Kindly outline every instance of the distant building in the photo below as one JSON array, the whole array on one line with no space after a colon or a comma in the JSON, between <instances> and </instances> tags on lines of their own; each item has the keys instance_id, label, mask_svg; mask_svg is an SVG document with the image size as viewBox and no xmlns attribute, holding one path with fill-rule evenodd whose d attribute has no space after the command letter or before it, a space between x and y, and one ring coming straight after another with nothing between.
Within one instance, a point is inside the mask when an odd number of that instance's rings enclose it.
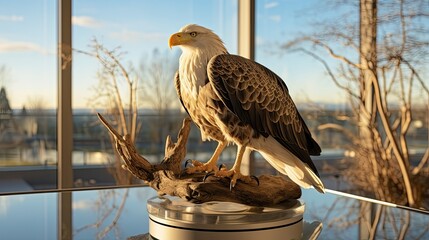
<instances>
[{"instance_id":1,"label":"distant building","mask_svg":"<svg viewBox=\"0 0 429 240\"><path fill-rule=\"evenodd\" d=\"M6 91L3 86L0 90L0 149L10 149L15 147L21 144L24 140L19 131L19 127L14 118L13 117L13 112L10 106L9 101L7 97Z\"/></svg>"},{"instance_id":2,"label":"distant building","mask_svg":"<svg viewBox=\"0 0 429 240\"><path fill-rule=\"evenodd\" d=\"M3 86L0 90L0 120L1 120L4 119L10 119L12 115L12 110L10 106L9 101L7 97L5 88ZM0 121L0 125L2 122Z\"/></svg>"},{"instance_id":3,"label":"distant building","mask_svg":"<svg viewBox=\"0 0 429 240\"><path fill-rule=\"evenodd\" d=\"M2 154L0 158L0 163L3 165L7 165L10 160L16 165L16 161L21 161L25 160L26 164L32 161L37 163L42 162L46 158L42 158L40 152L45 150L45 143L36 138L32 138L37 132L37 125L36 118L28 115L25 108L20 112L14 112L10 106L10 103L6 93L6 90L3 86L0 90L0 150Z\"/></svg>"}]
</instances>

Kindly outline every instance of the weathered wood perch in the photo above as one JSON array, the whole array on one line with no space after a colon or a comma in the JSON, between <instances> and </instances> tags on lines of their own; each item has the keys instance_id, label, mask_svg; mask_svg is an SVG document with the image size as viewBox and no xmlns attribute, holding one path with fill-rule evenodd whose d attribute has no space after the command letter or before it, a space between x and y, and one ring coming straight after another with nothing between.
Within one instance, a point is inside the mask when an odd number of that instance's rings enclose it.
<instances>
[{"instance_id":1,"label":"weathered wood perch","mask_svg":"<svg viewBox=\"0 0 429 240\"><path fill-rule=\"evenodd\" d=\"M188 118L184 119L182 127L178 134L177 142L173 143L169 135L166 140L165 157L161 163L153 165L138 153L133 143L128 136L122 136L103 118L101 114L97 114L100 120L113 136L116 142L116 150L124 161L123 167L129 171L136 177L145 181L161 195L166 194L188 199L189 201L201 203L211 201L226 201L242 203L252 205L263 206L277 204L290 199L298 199L301 195L301 188L293 182L280 176L269 176L265 175L259 176L259 187L256 182L248 184L239 181L231 191L229 179L210 176L203 182L205 173L187 174L181 167L186 155L186 146L190 130L191 120Z\"/></svg>"}]
</instances>

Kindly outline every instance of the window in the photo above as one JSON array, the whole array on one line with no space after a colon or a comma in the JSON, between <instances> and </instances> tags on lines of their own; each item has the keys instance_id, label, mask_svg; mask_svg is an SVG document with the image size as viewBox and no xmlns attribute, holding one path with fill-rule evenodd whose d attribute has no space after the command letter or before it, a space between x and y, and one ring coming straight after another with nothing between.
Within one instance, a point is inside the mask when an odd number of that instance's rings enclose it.
<instances>
[{"instance_id":1,"label":"window","mask_svg":"<svg viewBox=\"0 0 429 240\"><path fill-rule=\"evenodd\" d=\"M419 180L413 178L421 174L429 156L428 143L428 89L426 64L428 36L424 33L429 27L427 18L422 17L427 10L422 1L403 2L377 1L338 2L334 1L321 2L315 1L262 1L256 1L256 60L275 71L288 85L290 93L313 135L321 146L322 154L315 163L324 174L341 177L335 181L340 185L345 182L342 177L346 178L351 185L359 189L359 194L374 194L375 198L391 202L407 202L412 205L414 201L412 191L417 196ZM391 183L400 183L398 188L392 187ZM339 188L336 184L327 188Z\"/></svg>"},{"instance_id":2,"label":"window","mask_svg":"<svg viewBox=\"0 0 429 240\"><path fill-rule=\"evenodd\" d=\"M56 115L57 101L56 58L57 54L56 43L56 2L52 0L42 1L22 1L4 2L0 3L0 27L2 34L0 38L0 169L0 192L16 191L33 189L56 188L55 174L57 161L56 152Z\"/></svg>"},{"instance_id":3,"label":"window","mask_svg":"<svg viewBox=\"0 0 429 240\"><path fill-rule=\"evenodd\" d=\"M108 133L97 118L97 112L105 115L114 125L117 107L109 94L113 93L111 80L100 60L93 56L96 46L108 51L118 49L114 55L125 68L136 85L136 97L138 113L136 131L136 144L141 152L153 160L160 160L166 134L175 135L184 115L180 110L172 82L179 55L179 49L168 50L168 37L186 24L196 23L209 27L221 35L231 53L237 52L237 1L199 1L88 1L78 0L72 1L71 34L72 38L72 92L71 106L66 100L57 105L57 97L64 100L70 92L67 87L57 89L57 71L66 76L61 82L67 84L67 74L63 68L57 70L57 39L67 30L67 16L61 20L56 0L39 1L21 1L0 4L0 27L2 34L0 41L0 125L0 150L1 192L26 191L56 188L57 154L60 154L61 170L60 177L68 178L68 151L71 152L73 171L72 186L79 187L122 184L130 184L125 171L116 172L114 164L116 159ZM126 115L129 104L129 93L124 79L118 79L118 87ZM57 135L57 114L65 132L73 128L72 144L64 141L61 147L62 151L57 152L57 141L69 138L61 130ZM203 145L196 129L193 137L195 149L202 145L209 149L211 144ZM62 59L66 65L71 61L62 55ZM57 31L56 18L60 19L58 25L63 30ZM65 6L69 1L60 1ZM157 93L148 89L158 89ZM70 109L73 115L67 115Z\"/></svg>"},{"instance_id":4,"label":"window","mask_svg":"<svg viewBox=\"0 0 429 240\"><path fill-rule=\"evenodd\" d=\"M238 11L243 1L128 1L72 0L72 16L58 23L72 29L73 65L71 75L57 68L57 36L67 31L57 31L58 2L67 4L71 1L20 1L0 4L0 112L0 192L21 191L56 188L56 168L60 169L59 179L68 179L72 186L80 187L134 183L120 168L112 147L111 139L96 117L97 112L101 113L124 133L135 133L136 145L141 153L154 161L161 159L165 135L176 134L183 116L172 88L172 77L177 66L178 49L167 49L167 37L187 23L197 23L211 28L222 37L230 53L238 53ZM355 4L320 3L316 1L256 1L256 12L252 14L251 28L255 28L255 52L256 60L271 69L284 79L297 106L323 150L322 159L335 162L336 172L347 168L359 158L365 160L369 155L376 164L393 163L387 169L398 171L401 162L410 163L412 174L418 176L428 155L427 72L424 64L427 60L427 36L423 34L428 27L421 1L392 4L380 0L377 6L379 20L376 47L362 47L360 30L372 27L359 25L359 17L371 18L371 13L360 12L361 8ZM210 154L215 146L201 142L199 133L196 129L190 137L189 157L204 158ZM383 93L366 95L379 97L361 101L359 82L369 82L371 74L376 75ZM58 91L57 75L62 74L73 78L62 82L72 84L72 89L65 87ZM137 122L131 125L130 114L137 109ZM235 148L221 156L227 159L233 159ZM375 62L377 71L369 72L369 64ZM373 109L381 110L373 115L361 113ZM377 59L368 59L376 50ZM356 167L374 165L363 162ZM374 145L377 149L371 154L367 154ZM57 132L57 122L64 128ZM71 134L66 133L69 126L74 130ZM61 169L74 170L70 175ZM70 115L62 115L63 110L70 111ZM72 142L61 142L64 136ZM385 181L402 182L400 178ZM412 196L399 191L400 196ZM322 168L322 162L315 162L318 167ZM123 75L119 62L127 74ZM66 101L71 92L71 103ZM133 95L130 99L130 82ZM322 4L326 11L319 11ZM70 150L70 157L63 151ZM116 101L121 96L121 105ZM399 175L381 173L387 176ZM376 161L385 158L389 161Z\"/></svg>"},{"instance_id":5,"label":"window","mask_svg":"<svg viewBox=\"0 0 429 240\"><path fill-rule=\"evenodd\" d=\"M237 2L231 1L210 1L206 2L188 1L120 1L87 1L75 0L73 4L73 46L74 50L73 65L73 120L74 134L73 163L75 179L75 185L83 185L128 184L132 182L128 172L121 168L119 158L112 150L113 145L106 129L101 125L95 113L98 112L102 114L123 133L127 132L134 136L139 151L153 161L160 161L163 157L165 136L176 135L184 115L176 95L173 82L175 72L178 67L178 57L180 53L178 49L169 50L167 42L170 34L176 32L183 26L190 23L196 23L207 26L223 36L226 44L232 53L236 51ZM137 114L136 124L131 123L130 117L133 113ZM79 174L90 169L96 174ZM122 74L121 66L128 74ZM102 61L108 62L104 66ZM199 133L194 134L199 137ZM131 101L130 96L134 97Z\"/></svg>"}]
</instances>

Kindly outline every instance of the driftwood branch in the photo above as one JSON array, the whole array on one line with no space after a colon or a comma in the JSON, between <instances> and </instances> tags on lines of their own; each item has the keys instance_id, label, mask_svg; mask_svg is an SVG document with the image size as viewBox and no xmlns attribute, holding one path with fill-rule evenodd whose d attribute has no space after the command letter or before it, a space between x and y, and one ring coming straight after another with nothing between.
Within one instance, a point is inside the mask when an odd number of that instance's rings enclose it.
<instances>
[{"instance_id":1,"label":"driftwood branch","mask_svg":"<svg viewBox=\"0 0 429 240\"><path fill-rule=\"evenodd\" d=\"M210 176L203 182L205 173L187 174L181 167L186 155L186 146L190 130L191 120L188 118L184 119L182 127L178 134L177 142L173 143L169 135L166 140L165 156L162 162L158 164L152 164L139 154L129 136L130 135L121 136L99 113L98 115L100 120L114 138L116 142L116 150L122 158L124 162L123 167L129 171L136 177L145 181L149 186L153 188L161 195L167 194L184 198L190 201L199 203L211 201L227 201L259 206L277 204L292 199L298 199L301 195L301 188L293 182L280 176L269 176L265 175L259 176L259 185L255 182L248 184L239 181L231 191L229 179Z\"/></svg>"}]
</instances>

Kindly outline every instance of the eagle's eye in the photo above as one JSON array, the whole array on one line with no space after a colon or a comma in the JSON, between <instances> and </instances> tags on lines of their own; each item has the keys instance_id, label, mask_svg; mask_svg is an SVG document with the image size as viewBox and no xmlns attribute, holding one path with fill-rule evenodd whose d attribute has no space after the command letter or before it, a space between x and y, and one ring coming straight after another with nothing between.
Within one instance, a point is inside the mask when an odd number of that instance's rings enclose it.
<instances>
[{"instance_id":1,"label":"eagle's eye","mask_svg":"<svg viewBox=\"0 0 429 240\"><path fill-rule=\"evenodd\" d=\"M196 37L198 35L197 32L193 32L189 33L191 37Z\"/></svg>"}]
</instances>

